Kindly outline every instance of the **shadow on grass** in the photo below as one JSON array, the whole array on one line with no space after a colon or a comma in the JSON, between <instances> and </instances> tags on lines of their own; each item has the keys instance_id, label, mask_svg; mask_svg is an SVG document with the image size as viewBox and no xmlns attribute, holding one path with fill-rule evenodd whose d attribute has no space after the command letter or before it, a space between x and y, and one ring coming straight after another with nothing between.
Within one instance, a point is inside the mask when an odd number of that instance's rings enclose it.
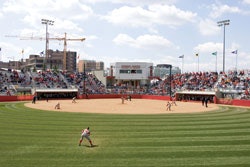
<instances>
[{"instance_id":1,"label":"shadow on grass","mask_svg":"<svg viewBox=\"0 0 250 167\"><path fill-rule=\"evenodd\" d=\"M98 145L91 145L93 146L87 145L80 145L82 146L90 148L98 147Z\"/></svg>"}]
</instances>

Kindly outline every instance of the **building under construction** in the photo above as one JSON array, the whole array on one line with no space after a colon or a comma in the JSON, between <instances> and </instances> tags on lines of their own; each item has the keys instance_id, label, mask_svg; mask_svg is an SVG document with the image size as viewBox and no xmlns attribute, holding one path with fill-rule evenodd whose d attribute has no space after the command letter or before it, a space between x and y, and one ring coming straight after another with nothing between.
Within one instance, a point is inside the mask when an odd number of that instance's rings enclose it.
<instances>
[{"instance_id":1,"label":"building under construction","mask_svg":"<svg viewBox=\"0 0 250 167\"><path fill-rule=\"evenodd\" d=\"M103 72L104 68L104 62L100 61L90 60L79 60L78 65L78 72L89 72L98 70L102 70Z\"/></svg>"},{"instance_id":2,"label":"building under construction","mask_svg":"<svg viewBox=\"0 0 250 167\"><path fill-rule=\"evenodd\" d=\"M47 58L43 55L30 55L28 59L22 60L21 62L17 63L16 64L15 68L12 67L11 69L24 70L45 70L50 69L59 70L63 70L63 63L64 51L60 51L58 50L54 51L52 50L48 50L48 54L49 56ZM66 71L72 72L76 71L76 58L77 52L67 51L66 54Z\"/></svg>"},{"instance_id":3,"label":"building under construction","mask_svg":"<svg viewBox=\"0 0 250 167\"><path fill-rule=\"evenodd\" d=\"M11 68L14 69L29 69L31 68L36 69L40 69L44 70L49 69L60 69L64 71L76 71L76 52L73 52L67 51L67 41L83 41L87 38L67 38L67 33L64 33L64 37L53 37L49 38L48 35L47 28L48 24L49 26L50 20L42 19L42 23L47 25L46 26L46 38L40 37L36 37L30 36L32 37L20 36L16 36L6 35L6 37L16 37L21 39L19 40L45 40L46 42L46 46L45 53L43 53L43 58L40 57L42 56L36 55L31 55L29 59L27 59L27 61L22 60L21 62L17 67L15 63L15 68ZM64 47L63 51L58 51L49 50L49 41L51 40L55 40L64 41Z\"/></svg>"}]
</instances>

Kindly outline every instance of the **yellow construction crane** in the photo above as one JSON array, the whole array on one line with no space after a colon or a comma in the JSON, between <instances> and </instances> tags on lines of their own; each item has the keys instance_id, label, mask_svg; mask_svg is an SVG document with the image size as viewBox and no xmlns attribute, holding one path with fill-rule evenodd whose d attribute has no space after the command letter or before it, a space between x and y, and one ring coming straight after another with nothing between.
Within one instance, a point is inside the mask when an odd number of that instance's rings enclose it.
<instances>
[{"instance_id":1,"label":"yellow construction crane","mask_svg":"<svg viewBox=\"0 0 250 167\"><path fill-rule=\"evenodd\" d=\"M63 70L66 70L66 61L67 45L67 41L81 41L81 42L87 39L85 38L67 38L67 34L66 32L64 37L58 37L48 38L48 40L55 40L64 41L63 59ZM16 37L20 39L21 40L46 40L46 38L40 37L36 37L30 36L32 37L19 36L15 36L7 35L4 37ZM46 51L46 58L48 58L47 52L48 52L46 49L45 53Z\"/></svg>"},{"instance_id":2,"label":"yellow construction crane","mask_svg":"<svg viewBox=\"0 0 250 167\"><path fill-rule=\"evenodd\" d=\"M63 58L63 70L66 70L66 60L67 46L67 41L81 41L81 42L85 40L87 38L77 38L79 39L73 38L67 38L67 33L64 34L66 35L62 38L47 38L50 40L63 40L64 42Z\"/></svg>"}]
</instances>

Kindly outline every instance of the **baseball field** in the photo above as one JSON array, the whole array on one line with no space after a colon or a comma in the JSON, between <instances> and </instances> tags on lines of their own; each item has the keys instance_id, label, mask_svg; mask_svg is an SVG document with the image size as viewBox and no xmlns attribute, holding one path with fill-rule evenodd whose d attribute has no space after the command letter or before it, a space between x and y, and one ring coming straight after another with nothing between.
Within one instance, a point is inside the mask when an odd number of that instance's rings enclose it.
<instances>
[{"instance_id":1,"label":"baseball field","mask_svg":"<svg viewBox=\"0 0 250 167\"><path fill-rule=\"evenodd\" d=\"M250 166L250 109L246 108L223 106L218 106L209 104L207 109L199 103L181 103L177 102L177 106L173 106L171 111L166 111L166 101L142 100L125 101L123 105L120 100L113 101L102 99L103 100L81 100L74 104L70 100L60 101L61 109L55 111L54 106L58 101L38 101L35 105L30 102L22 102L0 103L0 166L3 167L71 167L83 166L90 167L126 167L169 166L173 167L184 166L196 167L200 166L237 167ZM84 139L82 146L77 146L82 129L90 126L91 134L91 139L96 147L89 147L89 143Z\"/></svg>"}]
</instances>

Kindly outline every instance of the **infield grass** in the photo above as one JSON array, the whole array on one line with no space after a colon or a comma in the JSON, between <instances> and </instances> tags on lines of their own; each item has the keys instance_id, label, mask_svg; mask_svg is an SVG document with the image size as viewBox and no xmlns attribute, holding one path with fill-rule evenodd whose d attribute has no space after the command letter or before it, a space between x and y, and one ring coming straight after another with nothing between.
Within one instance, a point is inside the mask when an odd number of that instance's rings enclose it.
<instances>
[{"instance_id":1,"label":"infield grass","mask_svg":"<svg viewBox=\"0 0 250 167\"><path fill-rule=\"evenodd\" d=\"M37 110L24 107L23 102L15 103L0 103L0 167L75 167L79 166L90 167L126 167L169 166L173 167L182 166L200 166L237 167L250 166L250 110L245 108L222 107L218 110L204 113L182 114L148 115L122 115L100 114L73 113L46 111ZM85 127L90 126L92 140L96 147L89 147L89 144L85 139L82 146L77 146L82 128L87 128Z\"/></svg>"}]
</instances>

